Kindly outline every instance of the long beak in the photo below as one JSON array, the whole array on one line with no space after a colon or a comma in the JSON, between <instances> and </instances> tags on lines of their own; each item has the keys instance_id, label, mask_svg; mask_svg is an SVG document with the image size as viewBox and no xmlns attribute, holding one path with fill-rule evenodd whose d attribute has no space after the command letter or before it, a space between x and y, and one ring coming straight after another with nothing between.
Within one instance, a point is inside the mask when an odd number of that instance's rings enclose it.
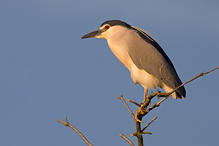
<instances>
[{"instance_id":1,"label":"long beak","mask_svg":"<svg viewBox=\"0 0 219 146\"><path fill-rule=\"evenodd\" d=\"M85 35L82 37L80 38L82 39L94 37L98 36L103 32L101 30L98 30L94 31Z\"/></svg>"}]
</instances>

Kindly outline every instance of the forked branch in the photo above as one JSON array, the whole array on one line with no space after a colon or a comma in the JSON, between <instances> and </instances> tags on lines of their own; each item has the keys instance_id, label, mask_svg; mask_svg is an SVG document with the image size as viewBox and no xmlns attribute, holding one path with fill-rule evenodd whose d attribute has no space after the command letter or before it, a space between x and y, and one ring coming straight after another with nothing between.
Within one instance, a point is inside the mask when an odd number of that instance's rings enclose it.
<instances>
[{"instance_id":1,"label":"forked branch","mask_svg":"<svg viewBox=\"0 0 219 146\"><path fill-rule=\"evenodd\" d=\"M137 117L139 119L134 118L136 126L136 132L129 136L136 136L138 140L138 146L143 146L143 139L142 134L152 134L149 132L143 131L158 117L156 117L153 119L141 130L141 125L142 121L141 121L144 116L152 110L157 107L169 97L171 96L171 94L181 87L194 80L202 76L212 72L218 69L219 69L219 67L217 67L209 71L200 73L200 74L191 79L177 87L172 91L167 93L162 93L158 91L150 94L147 98L145 102L141 104L139 104L131 100L127 100L130 102L138 106L138 110L136 112L135 116L134 115L131 111L128 106L125 102L122 96L120 96L120 99L122 99L125 105L129 111L131 113L132 117ZM155 96L160 97L164 97L163 99L153 105L149 108L148 109L146 108L150 105L151 101Z\"/></svg>"},{"instance_id":2,"label":"forked branch","mask_svg":"<svg viewBox=\"0 0 219 146\"><path fill-rule=\"evenodd\" d=\"M93 146L85 137L80 131L73 126L67 121L67 116L66 118L66 122L65 122L61 120L56 120L59 122L65 125L66 126L71 128L79 134L82 138L88 145L89 146Z\"/></svg>"},{"instance_id":3,"label":"forked branch","mask_svg":"<svg viewBox=\"0 0 219 146\"><path fill-rule=\"evenodd\" d=\"M120 133L119 135L124 139L131 145L129 146L134 146L134 144L124 135Z\"/></svg>"},{"instance_id":4,"label":"forked branch","mask_svg":"<svg viewBox=\"0 0 219 146\"><path fill-rule=\"evenodd\" d=\"M217 67L207 72L203 72L179 86L172 91L167 93L162 93L158 91L150 94L148 97L148 99L143 104L139 104L131 100L127 100L130 102L135 104L139 107L143 109L142 110L141 112L136 112L136 115L134 115L134 114L130 109L126 103L122 95L118 98L121 99L128 110L135 121L136 127L136 132L131 135L132 136L136 136L138 140L138 146L143 146L143 139L142 134L152 134L152 133L144 131L151 123L157 119L157 117L153 118L142 130L141 128L141 124L140 120L148 113L156 107L157 107L169 97L170 97L171 94L181 87L194 80L197 79L197 78L212 72L218 69L219 69L219 67ZM66 118L66 122L60 120L56 120L59 122L71 128L79 134L82 138L88 145L89 146L93 146L85 137L82 133L73 126L67 121L67 116ZM160 97L164 97L164 98L155 104L150 107L151 108L146 109L147 105L148 107L153 97L156 97L154 96ZM119 135L124 139L132 146L134 146L134 144L126 137L122 134ZM139 121L134 118L137 116L139 119Z\"/></svg>"},{"instance_id":5,"label":"forked branch","mask_svg":"<svg viewBox=\"0 0 219 146\"><path fill-rule=\"evenodd\" d=\"M219 67L217 67L211 70L206 72L202 72L198 75L184 83L177 87L172 91L167 93L163 93L157 92L153 93L148 96L149 98L148 97L148 103L144 103L143 104L141 107L143 108L147 107L151 100L154 96L163 97L164 97L163 99L151 106L148 110L143 110L145 111L144 114L140 113L138 113L138 116L142 117L144 116L150 111L157 107L169 97L171 96L171 94L181 87L198 78L202 76L212 72L218 69L219 69Z\"/></svg>"}]
</instances>

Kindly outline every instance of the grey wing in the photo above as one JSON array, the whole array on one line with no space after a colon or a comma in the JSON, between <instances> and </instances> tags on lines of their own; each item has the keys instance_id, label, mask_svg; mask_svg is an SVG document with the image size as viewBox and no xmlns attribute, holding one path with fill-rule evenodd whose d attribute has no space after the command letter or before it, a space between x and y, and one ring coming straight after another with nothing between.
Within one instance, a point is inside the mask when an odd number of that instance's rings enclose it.
<instances>
[{"instance_id":1,"label":"grey wing","mask_svg":"<svg viewBox=\"0 0 219 146\"><path fill-rule=\"evenodd\" d=\"M149 73L153 75L158 79L168 86L173 89L182 84L181 80L178 76L176 71L172 63L166 54L156 41L143 31L135 27L133 27L137 32L139 36L140 37L136 40L132 40L136 42L131 44L135 44L135 46L131 45L130 46L129 51L128 51L131 58L136 65L139 69L143 69ZM186 88L182 87L177 90L177 94L180 99L182 95L184 98L185 96L185 89Z\"/></svg>"}]
</instances>

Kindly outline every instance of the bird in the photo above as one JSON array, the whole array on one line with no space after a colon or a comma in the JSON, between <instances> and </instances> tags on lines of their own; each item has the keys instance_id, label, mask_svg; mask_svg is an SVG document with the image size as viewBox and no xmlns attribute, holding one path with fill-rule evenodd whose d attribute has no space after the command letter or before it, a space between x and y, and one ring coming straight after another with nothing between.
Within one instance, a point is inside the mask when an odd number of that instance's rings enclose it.
<instances>
[{"instance_id":1,"label":"bird","mask_svg":"<svg viewBox=\"0 0 219 146\"><path fill-rule=\"evenodd\" d=\"M94 37L101 39L106 39L109 47L113 53L130 72L131 77L134 83L135 84L139 84L143 86L144 90L143 103L147 98L147 94L148 90L153 88L158 90L158 88L162 88L166 93L173 91L174 89L182 84L182 82L179 77L173 64L167 55L158 43L153 38L140 28L130 25L127 23L120 20L108 20L101 24L98 30L94 31L83 36L81 39L90 38ZM186 97L186 92L184 86L181 87L171 94L173 100L178 98L183 99Z\"/></svg>"}]
</instances>

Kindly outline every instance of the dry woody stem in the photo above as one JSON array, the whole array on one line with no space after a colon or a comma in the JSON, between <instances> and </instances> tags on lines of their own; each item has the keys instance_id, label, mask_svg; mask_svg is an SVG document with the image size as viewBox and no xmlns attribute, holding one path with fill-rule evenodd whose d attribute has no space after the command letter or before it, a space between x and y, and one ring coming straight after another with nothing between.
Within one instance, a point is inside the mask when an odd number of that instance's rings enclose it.
<instances>
[{"instance_id":1,"label":"dry woody stem","mask_svg":"<svg viewBox=\"0 0 219 146\"><path fill-rule=\"evenodd\" d=\"M153 122L157 119L157 116L151 120L142 130L142 132Z\"/></svg>"},{"instance_id":2,"label":"dry woody stem","mask_svg":"<svg viewBox=\"0 0 219 146\"><path fill-rule=\"evenodd\" d=\"M130 109L125 101L123 97L123 96L122 94L119 98L118 96L118 99L121 99L126 107L132 116L134 120L135 119L134 114Z\"/></svg>"},{"instance_id":3,"label":"dry woody stem","mask_svg":"<svg viewBox=\"0 0 219 146\"><path fill-rule=\"evenodd\" d=\"M71 128L79 134L79 136L81 136L84 141L89 145L87 146L93 146L85 137L80 131L73 126L67 121L67 116L66 118L66 122L60 120L56 120L59 122L65 125L66 126Z\"/></svg>"},{"instance_id":4,"label":"dry woody stem","mask_svg":"<svg viewBox=\"0 0 219 146\"><path fill-rule=\"evenodd\" d=\"M167 93L162 93L159 91L152 93L148 96L145 102L141 104L137 103L136 102L129 99L126 100L138 106L138 111L137 109L135 116L128 106L125 101L122 95L118 98L122 100L128 110L131 114L135 121L136 127L136 132L129 136L136 136L138 141L138 146L143 146L143 138L142 134L153 134L144 130L153 122L157 119L157 117L153 118L141 131L141 128L142 118L152 110L157 107L163 102L171 96L171 94L181 87L194 80L202 76L212 72L218 69L219 69L219 67L217 67L207 72L203 72L193 78L182 84L176 88L172 91ZM147 109L148 106L150 105L151 101L155 96L157 96L159 100L159 97L165 97Z\"/></svg>"},{"instance_id":5,"label":"dry woody stem","mask_svg":"<svg viewBox=\"0 0 219 146\"><path fill-rule=\"evenodd\" d=\"M138 111L137 109L135 116L134 114L130 109L124 99L122 95L117 99L121 99L128 110L133 118L135 122L136 128L136 132L135 132L131 135L130 133L130 136L136 136L138 141L138 146L142 146L144 145L143 140L143 134L149 134L151 135L152 133L145 131L144 130L148 128L152 122L153 123L157 118L158 117L153 118L142 130L141 128L142 118L152 110L157 107L169 97L170 97L171 94L181 87L190 82L202 76L212 72L218 69L219 69L219 67L217 67L207 72L203 72L179 86L172 91L167 93L162 93L159 91L152 93L148 96L145 102L140 104L128 99L126 100L138 106ZM66 122L60 120L56 120L59 122L71 128L79 134L82 138L88 145L89 146L93 146L85 137L82 133L73 126L67 121L67 116L66 118ZM146 108L150 105L151 101L155 96L160 97L165 97L150 107L148 108ZM134 145L127 137L122 134L119 135L124 139L132 146L134 146Z\"/></svg>"},{"instance_id":6,"label":"dry woody stem","mask_svg":"<svg viewBox=\"0 0 219 146\"><path fill-rule=\"evenodd\" d=\"M134 144L124 135L120 133L119 135L124 139L131 145L129 146L134 146Z\"/></svg>"}]
</instances>

